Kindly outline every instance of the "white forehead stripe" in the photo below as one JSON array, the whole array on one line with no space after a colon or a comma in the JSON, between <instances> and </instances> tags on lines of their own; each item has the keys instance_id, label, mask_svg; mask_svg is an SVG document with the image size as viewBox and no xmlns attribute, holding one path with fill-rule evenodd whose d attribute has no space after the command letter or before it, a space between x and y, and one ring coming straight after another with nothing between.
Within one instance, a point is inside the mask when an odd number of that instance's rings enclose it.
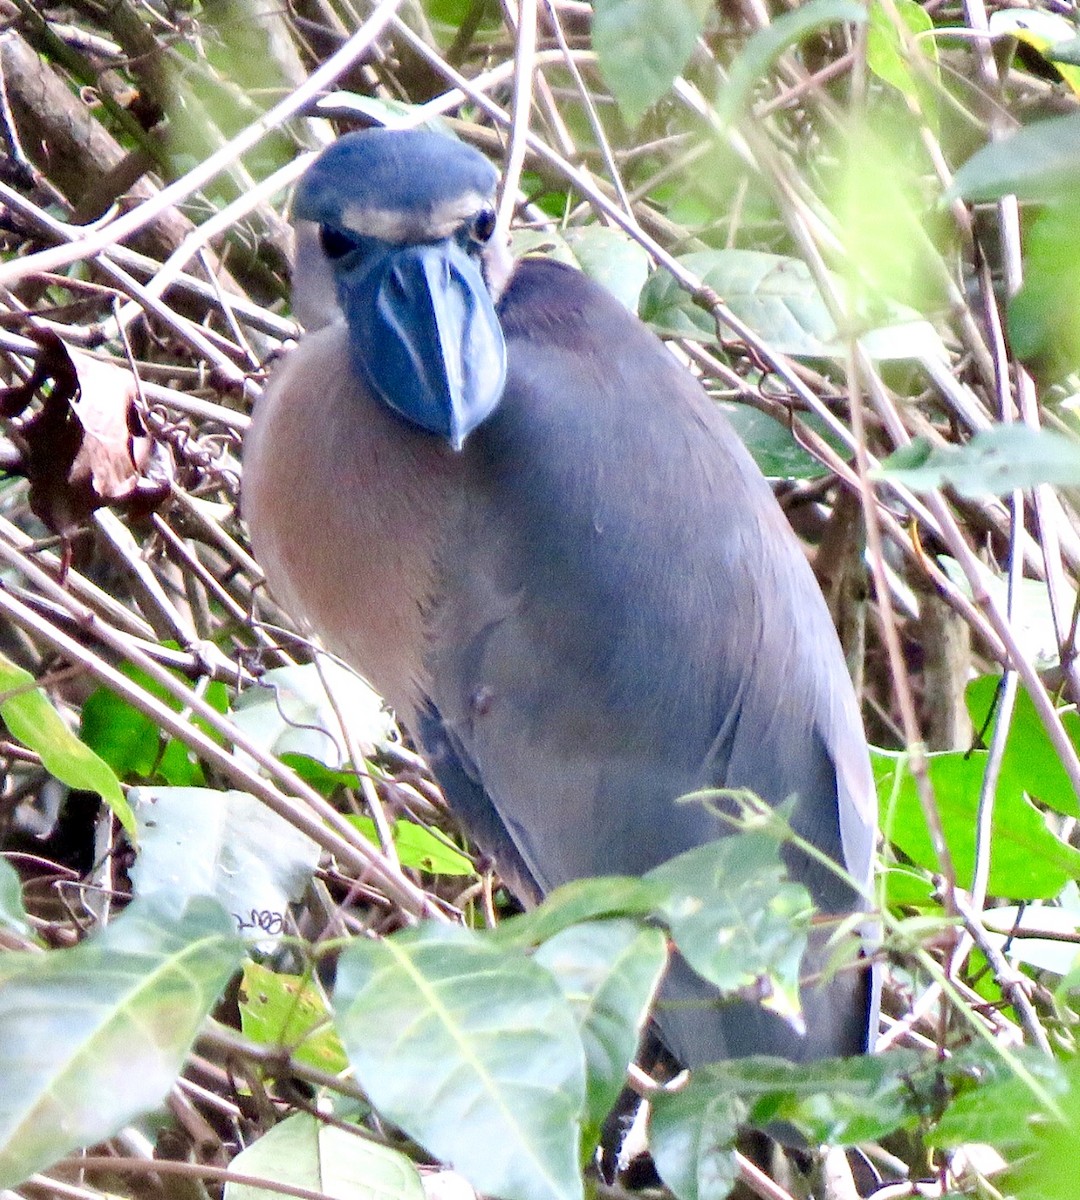
<instances>
[{"instance_id":1,"label":"white forehead stripe","mask_svg":"<svg viewBox=\"0 0 1080 1200\"><path fill-rule=\"evenodd\" d=\"M419 211L408 211L361 206L347 203L342 210L341 219L343 227L358 234L397 244L446 238L455 232L465 220L473 216L490 202L489 197L470 191Z\"/></svg>"}]
</instances>

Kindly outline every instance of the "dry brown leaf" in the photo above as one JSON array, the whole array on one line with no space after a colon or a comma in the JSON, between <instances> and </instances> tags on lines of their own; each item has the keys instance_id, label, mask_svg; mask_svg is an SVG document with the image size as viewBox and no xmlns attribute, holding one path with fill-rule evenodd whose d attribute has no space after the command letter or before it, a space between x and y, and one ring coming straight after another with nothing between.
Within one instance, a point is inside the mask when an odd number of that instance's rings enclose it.
<instances>
[{"instance_id":1,"label":"dry brown leaf","mask_svg":"<svg viewBox=\"0 0 1080 1200\"><path fill-rule=\"evenodd\" d=\"M114 505L141 513L152 511L168 494L172 463L166 450L146 433L135 406L137 384L130 370L71 349L50 331L35 331L31 334L42 348L34 372L24 384L0 391L0 417L19 418L37 394L41 396L41 409L12 428L11 437L23 456L21 470L30 483L29 504L36 515L54 532L67 539L73 536L99 506Z\"/></svg>"}]
</instances>

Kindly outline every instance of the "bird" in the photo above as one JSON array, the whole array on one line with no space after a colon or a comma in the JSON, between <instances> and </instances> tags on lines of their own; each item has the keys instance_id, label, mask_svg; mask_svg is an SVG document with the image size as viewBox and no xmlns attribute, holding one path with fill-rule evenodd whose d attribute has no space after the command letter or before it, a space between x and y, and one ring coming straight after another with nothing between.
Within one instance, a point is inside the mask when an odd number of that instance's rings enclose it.
<instances>
[{"instance_id":1,"label":"bird","mask_svg":"<svg viewBox=\"0 0 1080 1200\"><path fill-rule=\"evenodd\" d=\"M425 753L460 824L526 907L572 880L607 874L637 875L729 832L714 808L678 799L704 788L750 789L773 807L794 798L790 819L794 831L848 873L846 879L799 848L785 848L786 867L825 915L868 914L877 804L861 716L837 634L804 552L758 466L697 378L648 327L599 284L573 268L538 256L513 261L496 230L497 170L475 147L433 130L372 128L345 134L321 152L299 181L292 204L296 246L292 304L306 330L259 398L244 448L242 507L256 558L278 603L375 686ZM823 973L829 930L814 929L803 963L802 1027L749 998L726 1002L676 956L655 1015L662 1044L685 1067L759 1053L801 1062L865 1052L872 1044L877 985L874 970Z\"/></svg>"}]
</instances>

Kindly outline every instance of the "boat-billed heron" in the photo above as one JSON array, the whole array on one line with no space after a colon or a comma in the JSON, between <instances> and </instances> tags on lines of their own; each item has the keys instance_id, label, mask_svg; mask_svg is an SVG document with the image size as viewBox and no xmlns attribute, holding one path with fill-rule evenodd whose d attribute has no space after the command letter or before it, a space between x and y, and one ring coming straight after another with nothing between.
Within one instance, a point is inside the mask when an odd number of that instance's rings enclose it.
<instances>
[{"instance_id":1,"label":"boat-billed heron","mask_svg":"<svg viewBox=\"0 0 1080 1200\"><path fill-rule=\"evenodd\" d=\"M865 909L875 829L875 793L858 709L836 633L807 560L759 469L694 376L603 287L564 265L529 257L514 264L493 238L496 172L481 153L429 131L370 130L345 136L322 153L299 183L292 210L298 234L294 302L308 332L276 372L258 405L245 452L243 506L257 558L278 601L379 688L425 751L461 823L527 904L580 876L639 873L727 832L715 810L677 798L706 787L748 788L774 805L794 797L794 830L848 871L857 889L803 852L788 851L787 865L826 915ZM725 1004L681 961L676 961L658 1019L667 1048L686 1065L761 1052L798 1060L863 1051L872 1007L868 972L846 972L804 988L805 1034L749 1000ZM826 955L819 932L805 961L814 972Z\"/></svg>"}]
</instances>

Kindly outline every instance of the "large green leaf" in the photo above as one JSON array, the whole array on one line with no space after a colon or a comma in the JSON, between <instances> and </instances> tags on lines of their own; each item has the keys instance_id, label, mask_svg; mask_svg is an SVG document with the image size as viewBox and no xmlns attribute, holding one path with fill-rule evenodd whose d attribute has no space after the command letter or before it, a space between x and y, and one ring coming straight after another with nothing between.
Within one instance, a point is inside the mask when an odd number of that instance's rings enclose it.
<instances>
[{"instance_id":1,"label":"large green leaf","mask_svg":"<svg viewBox=\"0 0 1080 1200\"><path fill-rule=\"evenodd\" d=\"M1072 197L1080 184L1080 113L1072 113L1024 126L1009 136L990 143L972 155L956 173L945 197L946 202L959 197L971 202L996 200L1012 193L1024 201L1043 202Z\"/></svg>"},{"instance_id":2,"label":"large green leaf","mask_svg":"<svg viewBox=\"0 0 1080 1200\"><path fill-rule=\"evenodd\" d=\"M750 1124L758 1128L793 1126L812 1144L848 1144L876 1140L895 1129L916 1123L922 1102L912 1078L920 1057L909 1051L893 1051L889 1055L830 1060L809 1064L795 1064L774 1058L749 1058L706 1066L694 1072L688 1084L678 1092L656 1095L650 1122L650 1141L662 1178L682 1200L710 1200L727 1195L722 1189L734 1169L731 1153L738 1124Z\"/></svg>"},{"instance_id":3,"label":"large green leaf","mask_svg":"<svg viewBox=\"0 0 1080 1200\"><path fill-rule=\"evenodd\" d=\"M202 766L186 745L178 739L165 735L156 723L130 703L107 688L102 687L93 692L84 703L81 715L81 734L86 743L107 762L122 780L157 779L176 786L199 786L205 782ZM182 708L182 702L141 669L126 662L119 667L120 672L152 696L177 712ZM202 696L218 713L225 713L228 708L227 688L219 681L211 681ZM215 740L220 742L220 736L200 718L194 717L193 724Z\"/></svg>"},{"instance_id":4,"label":"large green leaf","mask_svg":"<svg viewBox=\"0 0 1080 1200\"><path fill-rule=\"evenodd\" d=\"M583 1158L590 1158L599 1140L602 1125L624 1086L627 1069L635 1056L653 997L667 961L666 940L660 929L646 928L625 919L581 924L561 932L540 947L534 960L550 970L570 1003L577 1020L585 1050L587 1069L587 1101L583 1129Z\"/></svg>"},{"instance_id":5,"label":"large green leaf","mask_svg":"<svg viewBox=\"0 0 1080 1200\"><path fill-rule=\"evenodd\" d=\"M1050 739L1026 689L1020 688L1017 692L1002 760L1001 777L1040 802L1066 816L1080 816L1080 804L1068 774ZM997 717L987 725L988 720L996 711L995 699L1000 677L988 674L968 683L965 694L966 704L974 725L988 742L992 737ZM1058 713L1066 733L1076 748L1080 749L1080 716L1069 708Z\"/></svg>"},{"instance_id":6,"label":"large green leaf","mask_svg":"<svg viewBox=\"0 0 1080 1200\"><path fill-rule=\"evenodd\" d=\"M726 993L750 986L763 975L770 976L775 986L768 1005L787 1017L799 1013L799 969L812 915L812 904L804 886L788 882L777 838L769 832L753 830L703 845L676 857L645 875L646 882L663 885L668 894L658 907L678 947L695 971Z\"/></svg>"},{"instance_id":7,"label":"large green leaf","mask_svg":"<svg viewBox=\"0 0 1080 1200\"><path fill-rule=\"evenodd\" d=\"M949 1063L949 1074L955 1093L938 1120L924 1128L928 1145L945 1148L976 1142L987 1143L1004 1150L1031 1149L1033 1132L1029 1117L1043 1108L1032 1092L1031 1081L1055 1103L1068 1094L1069 1080L1063 1063L1048 1057L1035 1047L1011 1046L1008 1062L991 1049L972 1046L958 1052ZM1023 1074L1017 1072L1016 1063L1022 1067Z\"/></svg>"},{"instance_id":8,"label":"large green leaf","mask_svg":"<svg viewBox=\"0 0 1080 1200\"><path fill-rule=\"evenodd\" d=\"M71 731L30 674L0 653L0 714L12 736L39 755L46 770L71 788L95 792L109 807L133 839L136 835L135 819L115 774L107 764Z\"/></svg>"},{"instance_id":9,"label":"large green leaf","mask_svg":"<svg viewBox=\"0 0 1080 1200\"><path fill-rule=\"evenodd\" d=\"M994 804L989 885L990 895L1017 900L1046 899L1057 895L1068 880L1080 878L1080 852L1063 842L1048 827L1045 817L1024 796L1016 781L1002 772ZM986 763L986 752L941 752L928 756L928 770L941 822L960 886L970 887L973 875L978 800ZM918 865L932 871L940 870L913 778L905 756L874 750L873 765L882 806L882 825L887 837Z\"/></svg>"},{"instance_id":10,"label":"large green leaf","mask_svg":"<svg viewBox=\"0 0 1080 1200\"><path fill-rule=\"evenodd\" d=\"M192 895L213 895L243 925L280 933L287 905L300 899L318 862L320 851L316 843L248 793L197 788L141 787L132 791L140 831L141 851L130 873L137 895L150 895L162 889Z\"/></svg>"},{"instance_id":11,"label":"large green leaf","mask_svg":"<svg viewBox=\"0 0 1080 1200\"><path fill-rule=\"evenodd\" d=\"M479 1191L511 1200L581 1200L582 1186L578 1163L581 1118L585 1100L585 1056L573 1012L550 973L521 954L505 950L461 928L427 925L385 939L353 942L341 956L335 993L336 1023L359 1082L377 1109L432 1153L461 1172Z\"/></svg>"},{"instance_id":12,"label":"large green leaf","mask_svg":"<svg viewBox=\"0 0 1080 1200\"><path fill-rule=\"evenodd\" d=\"M635 127L649 108L665 95L689 60L709 9L708 0L594 0L592 40L602 75L628 124Z\"/></svg>"},{"instance_id":13,"label":"large green leaf","mask_svg":"<svg viewBox=\"0 0 1080 1200\"><path fill-rule=\"evenodd\" d=\"M306 1113L296 1113L274 1127L240 1153L231 1163L230 1171L306 1189L337 1200L424 1200L425 1192L415 1166L401 1153L340 1127L329 1125ZM224 1193L225 1200L276 1200L282 1193L245 1184L227 1183Z\"/></svg>"},{"instance_id":14,"label":"large green leaf","mask_svg":"<svg viewBox=\"0 0 1080 1200\"><path fill-rule=\"evenodd\" d=\"M135 900L109 928L76 947L40 953L20 952L0 956L0 1155L0 1187L13 1187L73 1149L107 1139L130 1121L158 1106L172 1085L198 1029L242 957L243 946L228 915L210 898L198 898L179 911L174 896L152 901Z\"/></svg>"}]
</instances>

